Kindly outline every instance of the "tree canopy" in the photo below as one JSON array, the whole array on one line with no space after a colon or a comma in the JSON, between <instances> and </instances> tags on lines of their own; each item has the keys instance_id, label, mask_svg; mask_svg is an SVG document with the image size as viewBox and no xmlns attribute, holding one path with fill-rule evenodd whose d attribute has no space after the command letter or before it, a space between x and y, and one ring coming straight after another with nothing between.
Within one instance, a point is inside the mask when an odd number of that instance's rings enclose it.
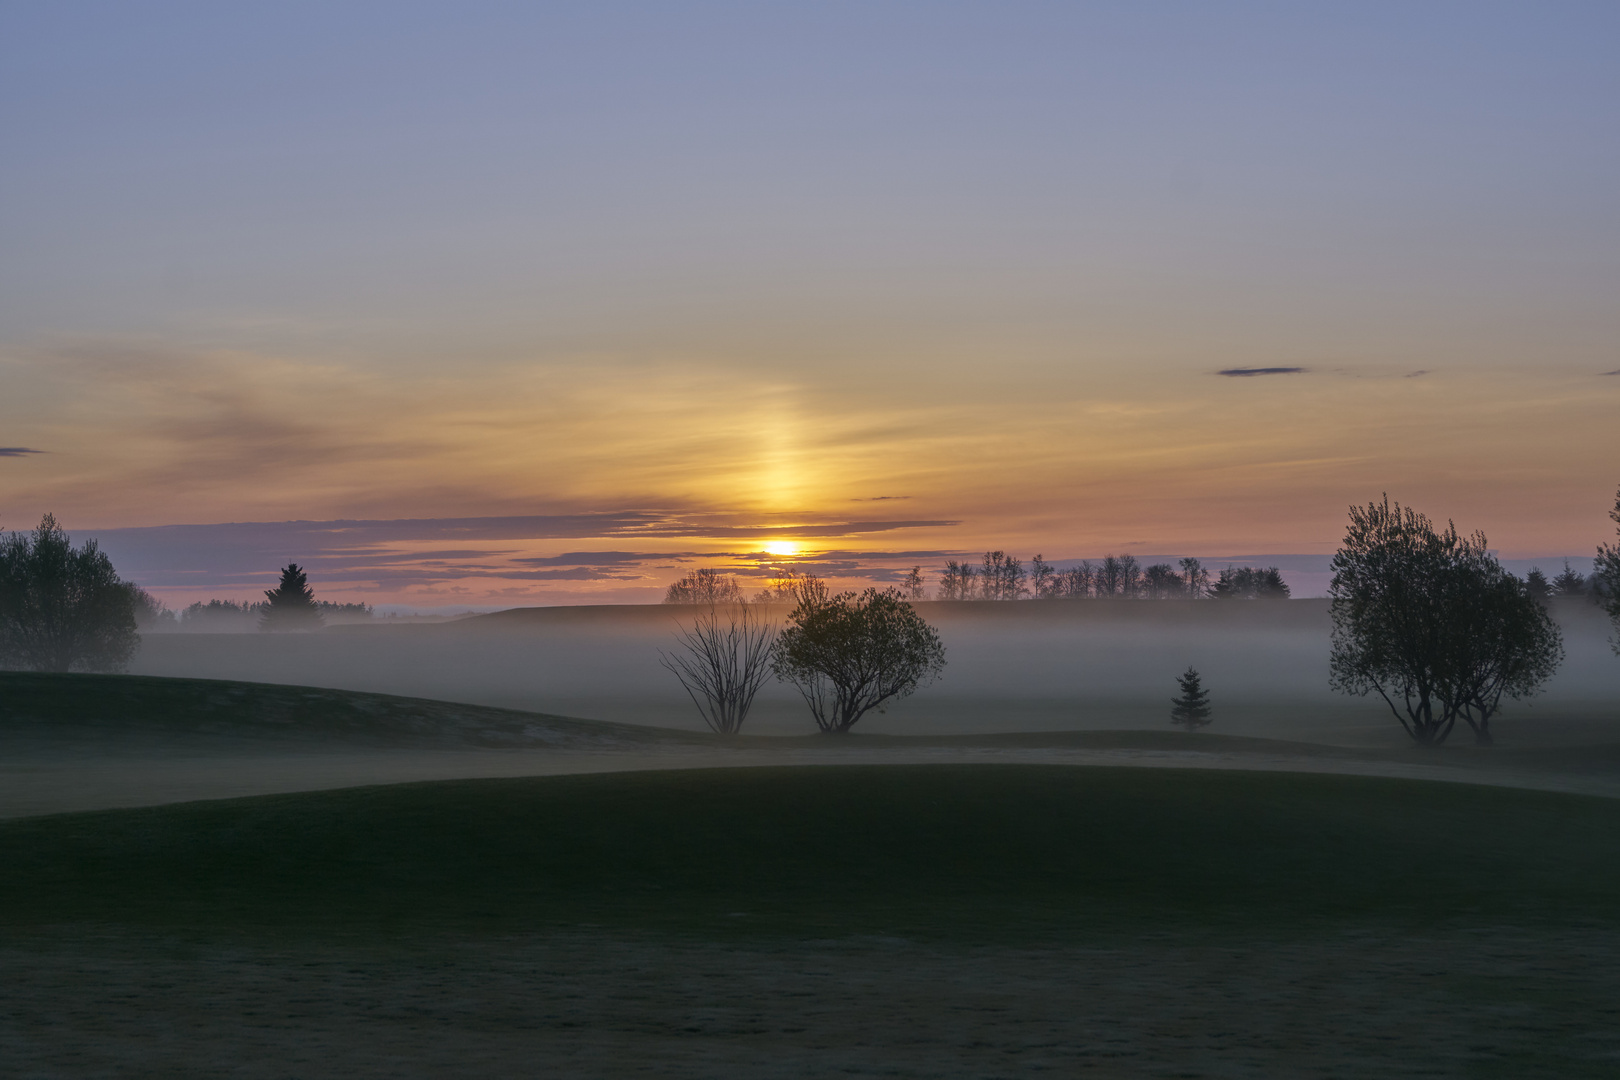
<instances>
[{"instance_id":1,"label":"tree canopy","mask_svg":"<svg viewBox=\"0 0 1620 1080\"><path fill-rule=\"evenodd\" d=\"M1446 740L1458 718L1473 727L1480 742L1490 742L1489 721L1504 695L1516 698L1534 692L1562 660L1562 639L1544 608L1533 598L1525 584L1506 572L1489 552L1482 532L1460 537L1453 524L1438 532L1426 516L1387 500L1380 502L1352 508L1345 543L1334 557L1330 607L1333 623L1330 680L1335 689L1355 695L1378 693L1416 743L1435 746Z\"/></svg>"},{"instance_id":2,"label":"tree canopy","mask_svg":"<svg viewBox=\"0 0 1620 1080\"><path fill-rule=\"evenodd\" d=\"M831 596L806 596L790 615L787 626L779 635L772 665L777 677L794 685L806 700L821 732L844 734L870 710L882 711L888 701L906 696L937 676L944 667L944 649L938 634L895 589L868 589L858 597L849 592Z\"/></svg>"},{"instance_id":3,"label":"tree canopy","mask_svg":"<svg viewBox=\"0 0 1620 1080\"><path fill-rule=\"evenodd\" d=\"M0 541L0 660L44 672L123 670L138 645L136 618L136 586L119 579L111 562L92 539L77 549L52 515L46 514L37 528L28 534L11 533Z\"/></svg>"}]
</instances>

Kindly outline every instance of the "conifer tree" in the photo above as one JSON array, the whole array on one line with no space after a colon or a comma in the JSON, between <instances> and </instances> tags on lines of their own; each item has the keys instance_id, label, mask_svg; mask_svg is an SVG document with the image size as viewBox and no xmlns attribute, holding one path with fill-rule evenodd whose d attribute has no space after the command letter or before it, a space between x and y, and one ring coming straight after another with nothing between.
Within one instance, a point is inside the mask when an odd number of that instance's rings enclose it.
<instances>
[{"instance_id":1,"label":"conifer tree","mask_svg":"<svg viewBox=\"0 0 1620 1080\"><path fill-rule=\"evenodd\" d=\"M1208 691L1202 688L1199 673L1190 666L1185 673L1177 678L1181 696L1172 700L1171 722L1192 731L1209 724L1211 711Z\"/></svg>"},{"instance_id":2,"label":"conifer tree","mask_svg":"<svg viewBox=\"0 0 1620 1080\"><path fill-rule=\"evenodd\" d=\"M260 629L266 631L285 631L319 629L323 620L312 590L308 585L306 572L295 563L289 563L281 572L281 580L277 588L265 591L266 601L261 614Z\"/></svg>"}]
</instances>

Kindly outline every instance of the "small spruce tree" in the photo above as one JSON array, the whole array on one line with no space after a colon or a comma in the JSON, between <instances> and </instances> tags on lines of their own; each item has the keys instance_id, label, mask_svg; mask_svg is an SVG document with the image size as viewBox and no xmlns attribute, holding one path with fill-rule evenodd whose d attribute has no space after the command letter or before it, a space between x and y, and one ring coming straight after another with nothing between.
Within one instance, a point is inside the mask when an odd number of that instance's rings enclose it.
<instances>
[{"instance_id":1,"label":"small spruce tree","mask_svg":"<svg viewBox=\"0 0 1620 1080\"><path fill-rule=\"evenodd\" d=\"M1192 731L1209 724L1211 711L1208 691L1202 688L1199 673L1190 666L1185 673L1177 678L1181 696L1172 700L1171 722Z\"/></svg>"},{"instance_id":2,"label":"small spruce tree","mask_svg":"<svg viewBox=\"0 0 1620 1080\"><path fill-rule=\"evenodd\" d=\"M308 584L305 571L294 562L281 570L281 579L278 588L264 592L267 600L262 609L260 629L266 631L284 631L311 630L319 628L323 621L320 609Z\"/></svg>"}]
</instances>

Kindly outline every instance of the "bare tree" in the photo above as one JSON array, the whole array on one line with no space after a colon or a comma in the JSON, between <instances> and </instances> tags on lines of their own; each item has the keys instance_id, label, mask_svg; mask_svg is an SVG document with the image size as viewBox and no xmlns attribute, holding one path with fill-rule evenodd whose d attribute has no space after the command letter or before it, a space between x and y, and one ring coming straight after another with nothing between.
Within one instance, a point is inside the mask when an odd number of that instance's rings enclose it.
<instances>
[{"instance_id":1,"label":"bare tree","mask_svg":"<svg viewBox=\"0 0 1620 1080\"><path fill-rule=\"evenodd\" d=\"M1095 587L1096 571L1088 560L1084 560L1080 566L1072 567L1059 573L1060 595L1067 598L1088 598L1092 596Z\"/></svg>"},{"instance_id":2,"label":"bare tree","mask_svg":"<svg viewBox=\"0 0 1620 1080\"><path fill-rule=\"evenodd\" d=\"M741 603L726 605L723 610L714 606L698 616L692 628L679 631L676 636L681 650L670 655L660 651L660 663L676 676L695 704L706 724L719 735L737 735L763 682L770 673L776 630L756 611Z\"/></svg>"},{"instance_id":3,"label":"bare tree","mask_svg":"<svg viewBox=\"0 0 1620 1080\"><path fill-rule=\"evenodd\" d=\"M1188 598L1193 599L1200 599L1207 596L1210 582L1208 571L1204 569L1198 559L1189 557L1179 560Z\"/></svg>"},{"instance_id":4,"label":"bare tree","mask_svg":"<svg viewBox=\"0 0 1620 1080\"><path fill-rule=\"evenodd\" d=\"M705 568L693 571L670 585L663 602L667 604L711 604L736 603L742 600L741 590L734 578L721 575L717 570Z\"/></svg>"},{"instance_id":5,"label":"bare tree","mask_svg":"<svg viewBox=\"0 0 1620 1080\"><path fill-rule=\"evenodd\" d=\"M977 598L977 570L969 563L949 560L941 574L938 600L968 600Z\"/></svg>"},{"instance_id":6,"label":"bare tree","mask_svg":"<svg viewBox=\"0 0 1620 1080\"><path fill-rule=\"evenodd\" d=\"M1032 557L1030 576L1030 591L1038 599L1050 599L1060 595L1061 586L1059 573L1053 566L1045 561L1042 555L1038 553Z\"/></svg>"},{"instance_id":7,"label":"bare tree","mask_svg":"<svg viewBox=\"0 0 1620 1080\"><path fill-rule=\"evenodd\" d=\"M902 580L902 590L908 599L915 601L926 599L926 592L923 574L919 565L914 565L906 574Z\"/></svg>"},{"instance_id":8,"label":"bare tree","mask_svg":"<svg viewBox=\"0 0 1620 1080\"><path fill-rule=\"evenodd\" d=\"M986 552L983 557L981 576L981 593L985 600L1016 600L1027 592L1024 583L1026 572L1021 562L1001 550Z\"/></svg>"}]
</instances>

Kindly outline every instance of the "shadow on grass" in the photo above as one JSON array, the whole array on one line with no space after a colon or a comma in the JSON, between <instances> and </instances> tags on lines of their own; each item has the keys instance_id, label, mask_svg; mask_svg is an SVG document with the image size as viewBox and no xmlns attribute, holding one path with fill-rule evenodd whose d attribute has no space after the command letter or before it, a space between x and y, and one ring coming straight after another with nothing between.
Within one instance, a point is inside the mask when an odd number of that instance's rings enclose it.
<instances>
[{"instance_id":1,"label":"shadow on grass","mask_svg":"<svg viewBox=\"0 0 1620 1080\"><path fill-rule=\"evenodd\" d=\"M727 769L426 783L67 815L0 823L0 921L17 931L67 923L156 927L373 932L526 930L583 925L710 936L890 934L941 940L1077 940L1119 930L1274 932L1374 923L1407 928L1615 924L1620 910L1620 801L1476 786L1323 775L1032 766L969 765Z\"/></svg>"}]
</instances>

